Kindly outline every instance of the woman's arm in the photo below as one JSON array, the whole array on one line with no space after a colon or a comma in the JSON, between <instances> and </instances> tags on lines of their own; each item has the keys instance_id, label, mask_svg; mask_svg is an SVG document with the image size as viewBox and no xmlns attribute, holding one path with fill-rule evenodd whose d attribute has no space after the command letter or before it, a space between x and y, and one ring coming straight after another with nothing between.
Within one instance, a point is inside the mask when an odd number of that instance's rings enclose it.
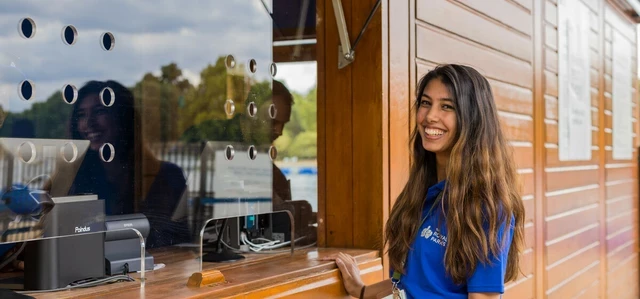
<instances>
[{"instance_id":1,"label":"woman's arm","mask_svg":"<svg viewBox=\"0 0 640 299\"><path fill-rule=\"evenodd\" d=\"M392 283L390 279L385 280L368 286L365 286L361 279L358 266L355 259L352 256L342 253L337 254L337 255L321 258L321 260L334 260L336 263L341 273L345 289L350 296L361 299L380 298L392 294Z\"/></svg>"},{"instance_id":2,"label":"woman's arm","mask_svg":"<svg viewBox=\"0 0 640 299\"><path fill-rule=\"evenodd\" d=\"M497 299L501 298L501 294L499 293L469 293L468 298L469 299Z\"/></svg>"}]
</instances>

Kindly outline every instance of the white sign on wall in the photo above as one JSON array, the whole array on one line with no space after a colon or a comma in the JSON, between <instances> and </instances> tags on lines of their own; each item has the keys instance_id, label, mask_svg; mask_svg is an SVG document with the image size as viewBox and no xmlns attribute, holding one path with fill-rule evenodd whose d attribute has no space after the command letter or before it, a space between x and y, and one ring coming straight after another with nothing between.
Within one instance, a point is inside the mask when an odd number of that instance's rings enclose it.
<instances>
[{"instance_id":1,"label":"white sign on wall","mask_svg":"<svg viewBox=\"0 0 640 299\"><path fill-rule=\"evenodd\" d=\"M633 138L632 109L632 50L630 42L624 38L621 34L614 30L612 51L613 55L612 74L612 158L618 160L625 160L632 159Z\"/></svg>"},{"instance_id":2,"label":"white sign on wall","mask_svg":"<svg viewBox=\"0 0 640 299\"><path fill-rule=\"evenodd\" d=\"M590 17L590 10L580 0L559 0L558 5L558 75L559 93L558 98L559 108L558 130L559 156L560 161L575 160L591 160L592 128L591 113L590 50L589 43L590 27L589 23Z\"/></svg>"}]
</instances>

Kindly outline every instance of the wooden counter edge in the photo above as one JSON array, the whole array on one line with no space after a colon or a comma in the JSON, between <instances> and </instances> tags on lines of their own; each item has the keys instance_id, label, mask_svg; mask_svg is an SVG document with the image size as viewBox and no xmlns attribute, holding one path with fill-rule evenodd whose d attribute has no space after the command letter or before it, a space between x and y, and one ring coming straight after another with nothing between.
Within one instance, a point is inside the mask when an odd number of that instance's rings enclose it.
<instances>
[{"instance_id":1,"label":"wooden counter edge","mask_svg":"<svg viewBox=\"0 0 640 299\"><path fill-rule=\"evenodd\" d=\"M351 298L344 288L342 278L339 269L336 268L330 271L315 273L269 286L235 295L225 294L220 294L224 298L244 298L248 299L253 298ZM381 257L376 259L364 261L358 264L363 282L367 285L373 284L383 280L384 276Z\"/></svg>"}]
</instances>

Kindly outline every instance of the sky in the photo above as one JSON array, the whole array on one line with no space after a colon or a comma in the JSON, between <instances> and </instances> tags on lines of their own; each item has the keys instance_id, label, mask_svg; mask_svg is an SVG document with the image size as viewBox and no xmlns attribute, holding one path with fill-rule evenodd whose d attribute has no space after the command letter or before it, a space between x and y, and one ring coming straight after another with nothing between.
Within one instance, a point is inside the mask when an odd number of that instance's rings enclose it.
<instances>
[{"instance_id":1,"label":"sky","mask_svg":"<svg viewBox=\"0 0 640 299\"><path fill-rule=\"evenodd\" d=\"M214 1L203 0L189 1L167 0L114 0L110 1L88 0L59 0L50 5L43 5L40 0L4 1L0 6L0 104L5 110L20 111L30 107L33 101L43 101L66 84L73 84L80 88L87 80L115 80L129 87L139 81L147 73L159 74L161 66L174 62L183 70L183 76L195 84L199 83L201 70L221 56L233 55L238 63L245 65L251 59L256 59L258 67L254 76L259 80L270 78L268 67L272 61L272 22L268 12L271 4L267 1L267 9L260 0L236 0ZM308 76L312 66L284 66L277 69L294 90L308 89L311 80L315 80L315 72ZM21 38L18 29L19 20L26 17L32 18L36 24L36 35L30 39ZM36 85L35 96L32 101L23 101L18 96L18 85L27 78ZM78 34L76 44L69 46L62 42L62 30L68 24L76 27ZM116 38L114 51L104 51L100 45L100 37L105 32L111 32Z\"/></svg>"}]
</instances>

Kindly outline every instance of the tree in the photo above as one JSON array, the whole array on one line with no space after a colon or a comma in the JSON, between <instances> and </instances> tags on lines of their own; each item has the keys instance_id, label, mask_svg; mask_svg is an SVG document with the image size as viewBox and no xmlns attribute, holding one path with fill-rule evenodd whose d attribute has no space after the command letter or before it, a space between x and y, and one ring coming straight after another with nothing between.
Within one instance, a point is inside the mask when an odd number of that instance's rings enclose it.
<instances>
[{"instance_id":1,"label":"tree","mask_svg":"<svg viewBox=\"0 0 640 299\"><path fill-rule=\"evenodd\" d=\"M63 139L68 137L68 126L71 113L73 107L63 100L61 92L58 91L52 94L46 101L33 104L30 109L18 113L10 112L7 113L0 131L0 136L14 137L28 135L32 135L38 138ZM21 128L14 128L14 122L18 120L23 124L29 123L33 132L26 132Z\"/></svg>"},{"instance_id":2,"label":"tree","mask_svg":"<svg viewBox=\"0 0 640 299\"><path fill-rule=\"evenodd\" d=\"M175 62L161 67L161 73L160 77L156 77L150 73L145 74L142 80L136 84L133 90L134 96L136 100L136 104L139 108L143 126L143 132L147 141L152 143L173 141L178 139L182 135L184 131L180 125L179 114L181 103L194 88L187 79L181 78L182 72Z\"/></svg>"}]
</instances>

